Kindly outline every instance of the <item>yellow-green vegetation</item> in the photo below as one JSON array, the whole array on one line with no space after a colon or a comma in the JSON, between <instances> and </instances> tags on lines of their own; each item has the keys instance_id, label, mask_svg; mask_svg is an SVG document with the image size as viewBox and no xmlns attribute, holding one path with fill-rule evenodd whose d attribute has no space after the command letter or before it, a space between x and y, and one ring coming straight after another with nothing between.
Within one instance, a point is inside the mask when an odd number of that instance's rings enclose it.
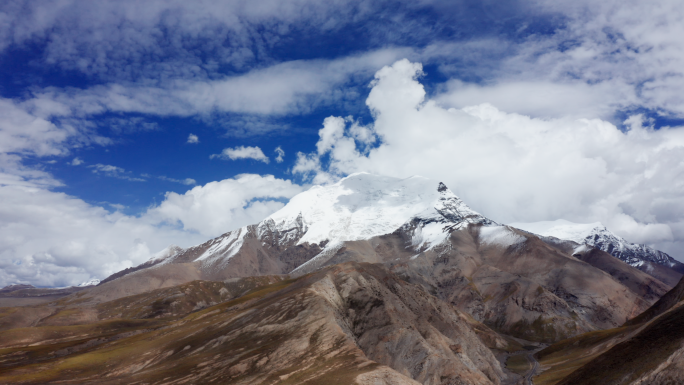
<instances>
[{"instance_id":1,"label":"yellow-green vegetation","mask_svg":"<svg viewBox=\"0 0 684 385\"><path fill-rule=\"evenodd\" d=\"M83 312L79 309L63 309L43 319L42 321L46 323L51 321L55 321L58 322L62 320L76 316L82 313Z\"/></svg>"},{"instance_id":2,"label":"yellow-green vegetation","mask_svg":"<svg viewBox=\"0 0 684 385\"><path fill-rule=\"evenodd\" d=\"M531 324L527 320L521 319L515 323L507 330L505 332L516 337L532 341L540 342L557 341L564 339L570 331L575 331L576 325L571 320L563 327L559 326L552 318L543 318L540 314Z\"/></svg>"},{"instance_id":3,"label":"yellow-green vegetation","mask_svg":"<svg viewBox=\"0 0 684 385\"><path fill-rule=\"evenodd\" d=\"M284 278L277 276L264 276L262 277L249 277L232 282L194 281L174 287L159 289L146 293L126 297L100 304L97 308L101 318L133 318L137 319L176 316L183 316L192 312L239 297L256 289L282 280Z\"/></svg>"},{"instance_id":4,"label":"yellow-green vegetation","mask_svg":"<svg viewBox=\"0 0 684 385\"><path fill-rule=\"evenodd\" d=\"M64 326L49 326L22 328L18 328L5 331L0 331L0 346L8 347L13 346L24 346L33 344L42 341L62 341L85 336L99 336L126 332L143 328L151 328L161 324L157 321L147 320L119 320L100 321L99 322L88 324Z\"/></svg>"},{"instance_id":5,"label":"yellow-green vegetation","mask_svg":"<svg viewBox=\"0 0 684 385\"><path fill-rule=\"evenodd\" d=\"M634 328L622 327L618 328L591 332L560 341L535 354L544 372L534 378L534 385L554 385L574 371L604 352L609 349L612 344L634 330Z\"/></svg>"},{"instance_id":6,"label":"yellow-green vegetation","mask_svg":"<svg viewBox=\"0 0 684 385\"><path fill-rule=\"evenodd\" d=\"M290 286L295 280L288 280L265 286L249 285L247 295L194 312L182 318L172 317L150 320L121 319L102 321L85 325L33 327L0 332L0 346L15 346L0 349L0 383L44 383L65 380L81 379L85 382L117 368L126 372L141 365L146 361L161 361L161 366L150 372L148 380L160 381L157 376L181 377L204 364L228 353L234 355L236 359L254 357L277 348L286 336L275 334L257 342L250 333L244 333L228 340L221 337L241 327L239 315L255 307L266 307L275 299L268 296ZM196 282L180 286L185 291L193 287L218 289L223 283ZM280 319L287 320L294 316L297 312L278 315ZM56 313L68 316L73 309L67 309ZM117 305L122 306L126 301L118 301ZM344 373L349 372L351 368L344 368ZM133 303L141 298L130 299ZM169 359L165 360L170 355L178 355ZM149 355L149 360L140 356ZM229 365L230 360L222 360Z\"/></svg>"},{"instance_id":7,"label":"yellow-green vegetation","mask_svg":"<svg viewBox=\"0 0 684 385\"><path fill-rule=\"evenodd\" d=\"M532 368L533 364L529 361L526 353L510 355L506 361L506 368L511 371L518 374L523 376L527 374Z\"/></svg>"}]
</instances>

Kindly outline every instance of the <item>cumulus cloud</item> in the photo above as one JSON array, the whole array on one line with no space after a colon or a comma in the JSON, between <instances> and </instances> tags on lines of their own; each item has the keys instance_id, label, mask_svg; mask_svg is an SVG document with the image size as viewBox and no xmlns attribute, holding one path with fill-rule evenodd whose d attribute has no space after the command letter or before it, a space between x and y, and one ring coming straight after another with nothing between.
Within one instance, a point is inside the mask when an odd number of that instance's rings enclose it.
<instances>
[{"instance_id":1,"label":"cumulus cloud","mask_svg":"<svg viewBox=\"0 0 684 385\"><path fill-rule=\"evenodd\" d=\"M364 153L362 143L357 142L349 119L330 117L325 120L315 152L299 155L293 171L319 182L333 180L342 175L362 170L405 178L417 174L443 181L473 207L495 220L503 222L526 222L564 218L576 222L603 222L612 230L631 241L655 244L681 259L684 242L684 221L683 208L684 184L677 182L684 173L684 129L666 127L655 131L642 116L634 116L626 122L626 133L604 120L566 118L544 119L503 112L489 103L450 110L427 98L424 88L417 80L422 70L422 65L403 60L377 71L366 103L374 116L374 124L364 127L378 139L378 145Z\"/></svg>"},{"instance_id":2,"label":"cumulus cloud","mask_svg":"<svg viewBox=\"0 0 684 385\"><path fill-rule=\"evenodd\" d=\"M247 224L256 223L282 206L282 200L286 200L302 190L301 186L271 176L241 175L237 177L196 187L184 194L168 193L163 202L137 217L125 215L118 211L113 213L62 193L53 192L36 184L7 182L0 185L0 233L0 286L20 282L44 286L59 286L74 285L91 278L103 278L119 270L142 263L158 251L173 243L185 247L203 242L212 237ZM122 206L113 206L119 210Z\"/></svg>"},{"instance_id":3,"label":"cumulus cloud","mask_svg":"<svg viewBox=\"0 0 684 385\"><path fill-rule=\"evenodd\" d=\"M209 157L212 158L218 158L226 160L251 159L261 161L265 163L269 163L269 159L258 146L253 147L251 146L240 146L233 148L227 148L223 150L221 154L214 154Z\"/></svg>"},{"instance_id":4,"label":"cumulus cloud","mask_svg":"<svg viewBox=\"0 0 684 385\"><path fill-rule=\"evenodd\" d=\"M284 159L283 159L285 155L285 152L279 145L274 151L277 155L275 159L277 163L282 163Z\"/></svg>"},{"instance_id":5,"label":"cumulus cloud","mask_svg":"<svg viewBox=\"0 0 684 385\"><path fill-rule=\"evenodd\" d=\"M284 206L283 199L288 199L302 191L302 187L289 181L276 178L272 176L262 176L251 174L243 174L234 178L195 187L184 194L179 194L172 192L167 193L164 201L159 206L149 210L145 216L159 222L181 223L183 229L189 231L196 231L209 237L217 236L227 231L240 226L256 223Z\"/></svg>"},{"instance_id":6,"label":"cumulus cloud","mask_svg":"<svg viewBox=\"0 0 684 385\"><path fill-rule=\"evenodd\" d=\"M199 141L198 136L191 133L190 133L187 139L187 143L192 144L199 143Z\"/></svg>"},{"instance_id":7,"label":"cumulus cloud","mask_svg":"<svg viewBox=\"0 0 684 385\"><path fill-rule=\"evenodd\" d=\"M84 162L83 160L77 157L73 159L69 164L73 166L77 166L83 164Z\"/></svg>"}]
</instances>

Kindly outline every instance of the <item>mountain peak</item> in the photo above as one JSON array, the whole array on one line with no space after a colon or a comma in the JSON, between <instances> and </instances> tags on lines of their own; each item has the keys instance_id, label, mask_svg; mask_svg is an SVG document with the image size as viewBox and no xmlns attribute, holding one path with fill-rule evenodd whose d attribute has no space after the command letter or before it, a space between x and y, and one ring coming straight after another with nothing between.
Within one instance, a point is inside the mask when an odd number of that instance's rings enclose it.
<instances>
[{"instance_id":1,"label":"mountain peak","mask_svg":"<svg viewBox=\"0 0 684 385\"><path fill-rule=\"evenodd\" d=\"M646 245L631 243L612 232L600 222L581 224L561 219L554 221L545 221L529 223L511 223L510 225L539 235L554 237L560 239L573 241L580 244L586 244L606 252L635 267L639 267L646 262L652 262L680 270L684 270L684 266L665 253Z\"/></svg>"},{"instance_id":2,"label":"mountain peak","mask_svg":"<svg viewBox=\"0 0 684 385\"><path fill-rule=\"evenodd\" d=\"M338 242L360 240L391 233L405 224L417 220L426 226L431 223L439 224L440 230L446 225L455 225L459 223L477 223L492 224L495 223L471 209L442 183L419 176L415 176L403 179L364 173L358 173L350 175L331 185L314 187L294 197L284 208L266 218L281 229L299 228L303 234L298 243Z\"/></svg>"}]
</instances>

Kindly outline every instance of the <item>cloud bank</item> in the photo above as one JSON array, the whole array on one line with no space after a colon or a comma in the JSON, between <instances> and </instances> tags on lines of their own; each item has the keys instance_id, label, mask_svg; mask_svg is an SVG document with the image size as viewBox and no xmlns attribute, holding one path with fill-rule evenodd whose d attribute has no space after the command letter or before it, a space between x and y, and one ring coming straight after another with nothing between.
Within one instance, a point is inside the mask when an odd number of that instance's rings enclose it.
<instances>
[{"instance_id":1,"label":"cloud bank","mask_svg":"<svg viewBox=\"0 0 684 385\"><path fill-rule=\"evenodd\" d=\"M401 60L378 71L366 102L374 117L374 124L361 127L348 118L330 117L325 119L315 153L299 154L293 172L311 179L315 183L336 180L339 176L358 171L366 171L400 177L421 175L443 181L471 206L495 220L503 222L527 222L562 218L581 223L601 221L613 231L633 242L654 244L678 258L684 258L684 201L684 162L684 129L667 127L655 130L638 114L625 121L626 133L604 120L566 118L544 119L503 112L488 103L459 109L442 107L435 100L428 100L423 86L416 80L422 73L422 65ZM379 144L368 150L369 137L377 138Z\"/></svg>"},{"instance_id":2,"label":"cloud bank","mask_svg":"<svg viewBox=\"0 0 684 385\"><path fill-rule=\"evenodd\" d=\"M127 216L118 211L111 212L62 193L53 192L31 183L0 185L0 261L0 286L20 282L46 286L60 286L75 285L94 277L103 278L122 269L142 263L158 251L173 243L185 247L203 242L228 230L257 222L283 206L285 201L303 189L299 185L275 177L246 174L194 188L183 194L168 193L162 203L149 209L140 216Z\"/></svg>"}]
</instances>

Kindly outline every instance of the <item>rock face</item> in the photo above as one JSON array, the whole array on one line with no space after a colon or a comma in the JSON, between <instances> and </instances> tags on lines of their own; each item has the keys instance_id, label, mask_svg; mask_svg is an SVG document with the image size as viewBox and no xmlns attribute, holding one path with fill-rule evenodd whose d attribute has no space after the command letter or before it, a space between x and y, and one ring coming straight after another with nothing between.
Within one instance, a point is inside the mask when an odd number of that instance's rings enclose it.
<instances>
[{"instance_id":1,"label":"rock face","mask_svg":"<svg viewBox=\"0 0 684 385\"><path fill-rule=\"evenodd\" d=\"M394 272L411 282L420 283L430 291L488 325L504 333L531 340L551 342L592 330L616 327L645 310L669 289L667 285L611 257L601 269L570 255L561 252L536 237L509 227L484 227L472 226L467 229L451 232L449 242L416 255L389 262ZM606 271L611 269L621 273L613 275ZM629 285L621 283L620 279L625 280Z\"/></svg>"},{"instance_id":2,"label":"rock face","mask_svg":"<svg viewBox=\"0 0 684 385\"><path fill-rule=\"evenodd\" d=\"M153 384L229 383L238 384L391 384L501 384L507 377L484 340L501 349L506 349L508 343L497 334L421 288L401 280L381 265L347 263L326 268L294 280L263 277L274 284L258 287L252 278L228 282L197 282L104 303L97 307L101 321L80 324L76 330L72 327L38 327L0 334L3 368L0 380L3 384L66 382L84 384L144 383ZM84 310L77 298L64 304L69 314ZM195 312L192 303L200 304L207 301L219 302ZM26 355L24 343L39 346ZM234 298L232 293L248 290ZM38 363L42 370L31 370Z\"/></svg>"},{"instance_id":3,"label":"rock face","mask_svg":"<svg viewBox=\"0 0 684 385\"><path fill-rule=\"evenodd\" d=\"M523 338L549 342L588 331L617 326L646 309L671 287L619 261L586 262L573 255L574 251L551 245L532 234L498 224L471 209L443 184L418 177L399 179L366 174L354 174L331 186L317 186L295 197L282 209L258 224L244 227L188 249L170 248L146 263L90 291L85 297L101 301L198 279L213 280L263 275L288 274L295 277L314 272L323 267L345 262L383 263L406 280L421 285L427 290L497 330Z\"/></svg>"},{"instance_id":4,"label":"rock face","mask_svg":"<svg viewBox=\"0 0 684 385\"><path fill-rule=\"evenodd\" d=\"M664 266L673 270L680 274L684 274L684 265L667 254L644 244L637 244L631 243L611 232L602 223L580 224L562 220L530 223L511 223L512 226L544 236L573 241L581 245L585 244L606 252L630 265L648 273L654 269L654 265Z\"/></svg>"}]
</instances>

